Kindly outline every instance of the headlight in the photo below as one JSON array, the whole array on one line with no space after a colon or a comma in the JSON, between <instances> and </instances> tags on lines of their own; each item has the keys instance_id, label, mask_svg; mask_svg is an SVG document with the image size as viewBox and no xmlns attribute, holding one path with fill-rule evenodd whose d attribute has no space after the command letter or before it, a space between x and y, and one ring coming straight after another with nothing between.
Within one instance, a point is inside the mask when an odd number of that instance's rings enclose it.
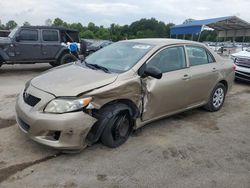
<instances>
[{"instance_id":1,"label":"headlight","mask_svg":"<svg viewBox=\"0 0 250 188\"><path fill-rule=\"evenodd\" d=\"M62 98L58 98L53 100L48 103L44 110L44 112L51 113L64 113L71 112L83 109L85 107L91 102L92 98L90 97L86 98L78 99Z\"/></svg>"}]
</instances>

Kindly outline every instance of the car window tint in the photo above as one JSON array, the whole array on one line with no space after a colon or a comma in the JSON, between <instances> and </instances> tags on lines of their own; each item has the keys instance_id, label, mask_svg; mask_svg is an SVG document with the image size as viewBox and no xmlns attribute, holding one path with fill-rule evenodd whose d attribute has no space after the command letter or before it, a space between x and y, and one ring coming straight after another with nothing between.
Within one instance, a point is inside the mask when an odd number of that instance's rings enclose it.
<instances>
[{"instance_id":1,"label":"car window tint","mask_svg":"<svg viewBox=\"0 0 250 188\"><path fill-rule=\"evenodd\" d=\"M42 31L43 41L58 41L59 40L58 33L57 31L53 30L44 30Z\"/></svg>"},{"instance_id":2,"label":"car window tint","mask_svg":"<svg viewBox=\"0 0 250 188\"><path fill-rule=\"evenodd\" d=\"M185 55L184 48L182 47L170 47L172 48L167 48L161 51L156 55L148 62L147 66L154 66L158 68L163 72L161 73L177 70L182 69L186 67Z\"/></svg>"},{"instance_id":3,"label":"car window tint","mask_svg":"<svg viewBox=\"0 0 250 188\"><path fill-rule=\"evenodd\" d=\"M192 46L188 46L186 47L189 60L190 67L191 66L200 65L204 64L208 64L209 62L207 53L205 49L201 47Z\"/></svg>"},{"instance_id":4,"label":"car window tint","mask_svg":"<svg viewBox=\"0 0 250 188\"><path fill-rule=\"evenodd\" d=\"M38 39L38 32L39 31L35 30L22 29L19 34L20 36L20 40L25 41L37 41Z\"/></svg>"}]
</instances>

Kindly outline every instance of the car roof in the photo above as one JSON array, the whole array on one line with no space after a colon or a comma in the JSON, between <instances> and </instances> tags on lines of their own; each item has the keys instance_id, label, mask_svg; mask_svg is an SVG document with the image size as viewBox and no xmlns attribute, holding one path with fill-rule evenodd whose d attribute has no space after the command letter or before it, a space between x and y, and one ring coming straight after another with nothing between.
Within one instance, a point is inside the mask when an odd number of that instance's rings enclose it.
<instances>
[{"instance_id":1,"label":"car roof","mask_svg":"<svg viewBox=\"0 0 250 188\"><path fill-rule=\"evenodd\" d=\"M73 29L68 29L63 27L57 26L21 26L20 28L35 29L53 29L65 31L78 32L80 31Z\"/></svg>"},{"instance_id":2,"label":"car roof","mask_svg":"<svg viewBox=\"0 0 250 188\"><path fill-rule=\"evenodd\" d=\"M186 40L175 39L167 38L149 38L145 39L139 39L125 40L122 42L135 42L147 44L151 45L160 46L170 45L177 44L190 44L203 45L202 43Z\"/></svg>"}]
</instances>

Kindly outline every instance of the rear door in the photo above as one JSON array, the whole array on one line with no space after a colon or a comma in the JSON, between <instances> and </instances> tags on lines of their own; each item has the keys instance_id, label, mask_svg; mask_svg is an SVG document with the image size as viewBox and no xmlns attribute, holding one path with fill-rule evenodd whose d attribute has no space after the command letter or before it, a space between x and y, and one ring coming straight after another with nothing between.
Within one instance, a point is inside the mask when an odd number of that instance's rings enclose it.
<instances>
[{"instance_id":1,"label":"rear door","mask_svg":"<svg viewBox=\"0 0 250 188\"><path fill-rule=\"evenodd\" d=\"M21 28L18 34L19 38L19 41L15 41L14 45L15 47L15 60L18 61L32 61L39 60L41 57L41 43L39 39L39 30L37 29L35 29Z\"/></svg>"},{"instance_id":2,"label":"rear door","mask_svg":"<svg viewBox=\"0 0 250 188\"><path fill-rule=\"evenodd\" d=\"M187 67L185 55L184 46L174 46L172 47L168 47L160 51L150 59L146 66L154 66L161 70L163 74L161 79L157 79L150 77L142 78L143 87L145 88L144 107L144 111L142 117L143 121L149 120L169 114L185 109L187 106L187 98L186 96L188 91L187 84L188 81L187 76Z\"/></svg>"},{"instance_id":3,"label":"rear door","mask_svg":"<svg viewBox=\"0 0 250 188\"><path fill-rule=\"evenodd\" d=\"M198 105L205 102L208 98L212 90L219 78L218 65L219 64L215 62L215 58L212 55L208 50L201 46L197 46L188 45L186 48L188 58L189 66L189 74L191 77L188 84L189 90L189 95L188 102L190 107Z\"/></svg>"},{"instance_id":4,"label":"rear door","mask_svg":"<svg viewBox=\"0 0 250 188\"><path fill-rule=\"evenodd\" d=\"M61 45L60 43L59 32L58 30L50 29L43 29L41 34L42 36L42 59L46 60L50 60L55 59L56 54L57 54L60 49Z\"/></svg>"}]
</instances>

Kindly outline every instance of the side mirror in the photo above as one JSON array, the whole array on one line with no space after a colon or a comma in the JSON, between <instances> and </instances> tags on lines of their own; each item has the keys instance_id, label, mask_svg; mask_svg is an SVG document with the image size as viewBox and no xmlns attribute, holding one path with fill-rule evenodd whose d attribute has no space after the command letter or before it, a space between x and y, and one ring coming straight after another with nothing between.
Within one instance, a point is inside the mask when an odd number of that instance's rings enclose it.
<instances>
[{"instance_id":1,"label":"side mirror","mask_svg":"<svg viewBox=\"0 0 250 188\"><path fill-rule=\"evenodd\" d=\"M19 42L21 39L20 35L17 35L15 38L16 42Z\"/></svg>"},{"instance_id":2,"label":"side mirror","mask_svg":"<svg viewBox=\"0 0 250 188\"><path fill-rule=\"evenodd\" d=\"M144 75L146 76L150 76L157 79L161 79L162 78L162 74L161 70L156 67L152 66L146 66L145 70L144 71Z\"/></svg>"}]
</instances>

